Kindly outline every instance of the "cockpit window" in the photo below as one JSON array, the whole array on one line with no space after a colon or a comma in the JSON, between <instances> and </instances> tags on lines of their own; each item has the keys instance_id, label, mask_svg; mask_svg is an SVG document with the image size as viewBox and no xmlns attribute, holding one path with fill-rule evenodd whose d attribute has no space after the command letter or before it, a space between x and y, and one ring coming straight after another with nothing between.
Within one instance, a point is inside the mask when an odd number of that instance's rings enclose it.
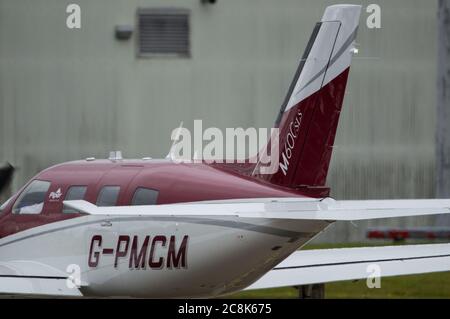
<instances>
[{"instance_id":1,"label":"cockpit window","mask_svg":"<svg viewBox=\"0 0 450 319\"><path fill-rule=\"evenodd\" d=\"M32 181L22 193L16 202L13 208L13 213L18 214L40 214L43 208L46 195L50 186L50 182L37 180Z\"/></svg>"},{"instance_id":2,"label":"cockpit window","mask_svg":"<svg viewBox=\"0 0 450 319\"><path fill-rule=\"evenodd\" d=\"M3 203L0 207L0 214L2 213L9 204L12 198L12 197L10 198Z\"/></svg>"},{"instance_id":3,"label":"cockpit window","mask_svg":"<svg viewBox=\"0 0 450 319\"><path fill-rule=\"evenodd\" d=\"M132 205L155 205L157 202L157 200L159 192L156 190L144 188L137 188L133 196L132 203Z\"/></svg>"},{"instance_id":4,"label":"cockpit window","mask_svg":"<svg viewBox=\"0 0 450 319\"><path fill-rule=\"evenodd\" d=\"M71 186L68 190L65 197L65 200L69 201L70 200L83 200L85 196L87 190L87 186ZM76 213L78 212L68 207L64 207L63 209L63 213Z\"/></svg>"},{"instance_id":5,"label":"cockpit window","mask_svg":"<svg viewBox=\"0 0 450 319\"><path fill-rule=\"evenodd\" d=\"M120 187L118 186L106 186L101 189L101 190L98 196L96 203L97 206L115 206L117 202L118 196L120 191Z\"/></svg>"}]
</instances>

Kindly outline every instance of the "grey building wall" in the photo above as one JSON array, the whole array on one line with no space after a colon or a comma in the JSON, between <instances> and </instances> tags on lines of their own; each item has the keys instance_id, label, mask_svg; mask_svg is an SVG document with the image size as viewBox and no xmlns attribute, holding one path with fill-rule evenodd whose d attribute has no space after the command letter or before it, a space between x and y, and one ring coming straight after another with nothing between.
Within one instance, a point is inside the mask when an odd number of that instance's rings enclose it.
<instances>
[{"instance_id":1,"label":"grey building wall","mask_svg":"<svg viewBox=\"0 0 450 319\"><path fill-rule=\"evenodd\" d=\"M219 0L213 6L202 6L199 0L82 0L72 1L48 0L0 0L0 161L10 161L19 167L12 189L16 189L37 172L52 164L90 156L105 157L109 150L121 149L128 158L148 156L163 157L169 151L171 131L182 121L190 129L194 119L203 119L205 127L271 127L278 111L315 22L319 20L325 7L338 1L310 0ZM421 198L434 198L436 56L436 1L410 0L352 1L365 5L378 2L382 9L382 29L368 29L365 24L368 14L363 12L359 35L360 53L353 63L329 178L333 196L338 199ZM119 24L136 25L136 10L140 7L178 7L191 9L191 58L158 58L144 59L136 57L136 32L129 41L117 41L114 37L114 27ZM343 224L334 225L320 240L327 241L362 240L366 223L359 223L357 228ZM66 29L66 6L73 1L81 5L82 30ZM406 225L431 224L434 218L416 218L393 221L389 224ZM387 220L371 223L386 224Z\"/></svg>"}]
</instances>

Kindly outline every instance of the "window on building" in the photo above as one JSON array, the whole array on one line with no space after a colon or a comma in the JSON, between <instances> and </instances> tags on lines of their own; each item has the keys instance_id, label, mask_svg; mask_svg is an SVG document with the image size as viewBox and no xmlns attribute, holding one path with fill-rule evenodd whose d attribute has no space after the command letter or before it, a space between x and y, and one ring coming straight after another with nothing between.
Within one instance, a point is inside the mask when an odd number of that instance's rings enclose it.
<instances>
[{"instance_id":1,"label":"window on building","mask_svg":"<svg viewBox=\"0 0 450 319\"><path fill-rule=\"evenodd\" d=\"M159 192L156 190L145 188L137 188L133 196L132 201L132 205L136 206L143 205L155 205L157 202L157 200Z\"/></svg>"},{"instance_id":2,"label":"window on building","mask_svg":"<svg viewBox=\"0 0 450 319\"><path fill-rule=\"evenodd\" d=\"M170 55L184 57L190 56L190 35L189 10L169 8L167 9L138 9L138 55L142 57L149 57L161 55Z\"/></svg>"},{"instance_id":3,"label":"window on building","mask_svg":"<svg viewBox=\"0 0 450 319\"><path fill-rule=\"evenodd\" d=\"M40 214L43 208L45 199L50 186L50 182L37 180L35 180L29 184L19 197L16 202L13 208L13 213L18 214Z\"/></svg>"},{"instance_id":4,"label":"window on building","mask_svg":"<svg viewBox=\"0 0 450 319\"><path fill-rule=\"evenodd\" d=\"M115 206L117 203L118 196L120 191L120 187L118 186L106 186L101 189L101 190L98 196L96 203L97 206Z\"/></svg>"},{"instance_id":5,"label":"window on building","mask_svg":"<svg viewBox=\"0 0 450 319\"><path fill-rule=\"evenodd\" d=\"M68 190L65 197L65 200L83 200L85 196L87 190L87 186L71 186ZM63 208L63 213L77 213L77 211L73 209L66 207Z\"/></svg>"}]
</instances>

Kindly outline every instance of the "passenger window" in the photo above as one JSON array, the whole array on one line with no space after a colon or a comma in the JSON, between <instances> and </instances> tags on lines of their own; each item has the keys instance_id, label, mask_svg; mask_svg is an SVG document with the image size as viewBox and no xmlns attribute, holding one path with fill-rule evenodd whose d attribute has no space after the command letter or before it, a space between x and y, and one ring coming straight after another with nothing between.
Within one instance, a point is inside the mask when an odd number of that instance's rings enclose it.
<instances>
[{"instance_id":1,"label":"passenger window","mask_svg":"<svg viewBox=\"0 0 450 319\"><path fill-rule=\"evenodd\" d=\"M157 202L157 200L159 192L156 190L144 188L137 188L133 196L131 205L137 205L135 206L142 205L155 205Z\"/></svg>"},{"instance_id":2,"label":"passenger window","mask_svg":"<svg viewBox=\"0 0 450 319\"><path fill-rule=\"evenodd\" d=\"M101 190L98 196L96 204L98 206L115 206L117 202L118 196L120 191L120 187L118 186L106 186L101 189Z\"/></svg>"},{"instance_id":3,"label":"passenger window","mask_svg":"<svg viewBox=\"0 0 450 319\"><path fill-rule=\"evenodd\" d=\"M87 186L71 186L67 192L65 199L66 200L83 200L85 196L87 190ZM75 210L70 208L64 207L63 209L63 213L79 213Z\"/></svg>"},{"instance_id":4,"label":"passenger window","mask_svg":"<svg viewBox=\"0 0 450 319\"><path fill-rule=\"evenodd\" d=\"M16 202L13 208L13 213L18 214L40 214L42 211L46 195L50 186L50 182L44 181L36 180L30 183L27 187L22 193Z\"/></svg>"}]
</instances>

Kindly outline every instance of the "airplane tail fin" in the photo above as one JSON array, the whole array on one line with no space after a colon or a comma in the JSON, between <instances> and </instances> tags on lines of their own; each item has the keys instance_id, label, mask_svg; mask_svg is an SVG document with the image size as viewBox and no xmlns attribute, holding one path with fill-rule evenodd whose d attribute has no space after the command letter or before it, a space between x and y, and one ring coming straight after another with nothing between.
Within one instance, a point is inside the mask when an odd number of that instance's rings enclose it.
<instances>
[{"instance_id":1,"label":"airplane tail fin","mask_svg":"<svg viewBox=\"0 0 450 319\"><path fill-rule=\"evenodd\" d=\"M279 129L279 159L278 170L272 174L261 174L262 163L257 163L252 175L278 185L294 188L311 187L323 187L325 184L331 157L336 131L341 110L352 56L357 51L354 47L361 9L360 5L334 5L326 8L322 20L316 25L274 126ZM272 139L269 144L273 143Z\"/></svg>"}]
</instances>

